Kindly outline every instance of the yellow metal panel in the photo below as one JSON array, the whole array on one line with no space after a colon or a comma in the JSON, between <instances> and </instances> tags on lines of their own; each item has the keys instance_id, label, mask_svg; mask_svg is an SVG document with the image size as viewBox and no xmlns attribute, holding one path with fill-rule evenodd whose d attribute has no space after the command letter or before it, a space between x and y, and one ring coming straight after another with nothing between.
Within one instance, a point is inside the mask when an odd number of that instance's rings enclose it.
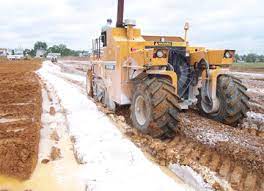
<instances>
[{"instance_id":1,"label":"yellow metal panel","mask_svg":"<svg viewBox=\"0 0 264 191\"><path fill-rule=\"evenodd\" d=\"M222 62L221 64L225 65L229 65L234 63L234 58L224 58L223 57Z\"/></svg>"},{"instance_id":2,"label":"yellow metal panel","mask_svg":"<svg viewBox=\"0 0 264 191\"><path fill-rule=\"evenodd\" d=\"M224 58L224 56L225 50L214 50L198 51L194 51L193 47L192 49L188 49L190 50L190 60L191 64L199 63L202 59L206 60L210 65L218 65L231 64L234 62L233 58Z\"/></svg>"},{"instance_id":3,"label":"yellow metal panel","mask_svg":"<svg viewBox=\"0 0 264 191\"><path fill-rule=\"evenodd\" d=\"M187 43L185 42L174 42L173 41L172 46L179 47L186 47L187 45Z\"/></svg>"},{"instance_id":4,"label":"yellow metal panel","mask_svg":"<svg viewBox=\"0 0 264 191\"><path fill-rule=\"evenodd\" d=\"M203 51L205 52L207 50L203 47L189 47L191 46L187 47L187 51L190 53L193 53Z\"/></svg>"},{"instance_id":5,"label":"yellow metal panel","mask_svg":"<svg viewBox=\"0 0 264 191\"><path fill-rule=\"evenodd\" d=\"M182 37L174 36L147 36L143 35L142 37L147 41L160 41L161 38L164 38L165 41L174 42L184 42L184 39Z\"/></svg>"},{"instance_id":6,"label":"yellow metal panel","mask_svg":"<svg viewBox=\"0 0 264 191\"><path fill-rule=\"evenodd\" d=\"M134 59L132 60L136 62L138 66L143 66L148 62L150 62L150 58L144 56L146 55L146 54L144 50L139 50L141 51L131 52L131 58Z\"/></svg>"},{"instance_id":7,"label":"yellow metal panel","mask_svg":"<svg viewBox=\"0 0 264 191\"><path fill-rule=\"evenodd\" d=\"M166 58L153 58L151 64L152 62L152 66L166 66L168 63L168 57Z\"/></svg>"},{"instance_id":8,"label":"yellow metal panel","mask_svg":"<svg viewBox=\"0 0 264 191\"><path fill-rule=\"evenodd\" d=\"M206 52L202 51L197 51L199 52L194 52L190 54L190 62L192 65L198 63L203 59L208 60L208 58Z\"/></svg>"},{"instance_id":9,"label":"yellow metal panel","mask_svg":"<svg viewBox=\"0 0 264 191\"><path fill-rule=\"evenodd\" d=\"M224 50L210 50L207 52L208 58L208 63L211 64L215 65L217 64L221 64L222 62L223 57L224 59Z\"/></svg>"}]
</instances>

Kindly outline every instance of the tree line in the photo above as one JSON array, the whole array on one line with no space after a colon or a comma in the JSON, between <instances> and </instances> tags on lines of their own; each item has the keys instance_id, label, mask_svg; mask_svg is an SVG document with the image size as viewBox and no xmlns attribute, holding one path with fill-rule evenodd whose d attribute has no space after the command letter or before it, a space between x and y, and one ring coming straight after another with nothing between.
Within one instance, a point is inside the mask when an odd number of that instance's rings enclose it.
<instances>
[{"instance_id":1,"label":"tree line","mask_svg":"<svg viewBox=\"0 0 264 191\"><path fill-rule=\"evenodd\" d=\"M35 57L38 50L44 50L46 56L49 53L60 53L62 57L63 56L79 56L79 53L83 52L81 51L77 51L70 49L65 45L64 44L54 45L50 47L49 48L46 42L43 42L39 41L34 44L34 48L32 49L25 49L24 52L25 55L28 55L32 57Z\"/></svg>"},{"instance_id":2,"label":"tree line","mask_svg":"<svg viewBox=\"0 0 264 191\"><path fill-rule=\"evenodd\" d=\"M252 63L259 62L264 62L264 55L260 55L252 53L249 54L241 55L236 54L235 57L237 62L248 62Z\"/></svg>"},{"instance_id":3,"label":"tree line","mask_svg":"<svg viewBox=\"0 0 264 191\"><path fill-rule=\"evenodd\" d=\"M77 51L70 49L65 45L64 44L54 45L50 47L49 48L46 42L44 42L39 41L34 44L34 48L32 49L25 49L24 52L25 55L30 55L31 57L35 57L37 52L37 50L44 50L46 55L49 53L60 53L62 57L63 56L79 56L80 52L81 53L85 51ZM236 61L239 62L249 62L253 63L258 62L264 62L264 55L260 55L252 53L248 54L240 55L236 54L235 57Z\"/></svg>"}]
</instances>

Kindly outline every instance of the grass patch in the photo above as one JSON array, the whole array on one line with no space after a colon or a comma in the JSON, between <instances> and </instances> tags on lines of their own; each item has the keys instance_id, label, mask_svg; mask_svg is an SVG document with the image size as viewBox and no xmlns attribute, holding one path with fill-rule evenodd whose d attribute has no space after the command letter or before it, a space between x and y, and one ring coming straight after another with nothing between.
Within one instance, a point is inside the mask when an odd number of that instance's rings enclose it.
<instances>
[{"instance_id":1,"label":"grass patch","mask_svg":"<svg viewBox=\"0 0 264 191\"><path fill-rule=\"evenodd\" d=\"M231 65L230 69L234 71L243 72L247 72L260 73L264 73L264 63L233 63L235 64Z\"/></svg>"},{"instance_id":2,"label":"grass patch","mask_svg":"<svg viewBox=\"0 0 264 191\"><path fill-rule=\"evenodd\" d=\"M235 63L234 62L233 67L248 68L264 68L264 63Z\"/></svg>"}]
</instances>

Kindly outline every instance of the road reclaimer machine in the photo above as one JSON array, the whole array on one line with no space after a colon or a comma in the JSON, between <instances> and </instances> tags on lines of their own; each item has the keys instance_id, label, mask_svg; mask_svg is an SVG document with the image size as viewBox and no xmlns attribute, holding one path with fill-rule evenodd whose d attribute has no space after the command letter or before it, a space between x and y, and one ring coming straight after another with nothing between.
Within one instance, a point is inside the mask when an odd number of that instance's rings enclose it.
<instances>
[{"instance_id":1,"label":"road reclaimer machine","mask_svg":"<svg viewBox=\"0 0 264 191\"><path fill-rule=\"evenodd\" d=\"M142 132L157 138L165 139L175 137L177 130L177 125L179 121L179 112L188 109L192 106L196 106L201 114L228 125L236 126L240 120L244 118L249 108L249 98L246 94L247 89L240 80L227 74L229 66L234 62L235 50L213 50L202 47L191 47L187 39L187 33L190 25L187 22L184 27L185 33L184 37L172 36L143 36L140 29L136 28L136 22L133 20L123 20L124 6L124 0L118 0L118 5L117 22L115 27L111 26L112 20L108 18L106 26L102 28L101 34L98 39L93 40L93 54L91 57L91 67L87 73L87 93L96 100L101 102L111 110L115 111L117 106L127 105L131 105L131 119L134 126Z\"/></svg>"}]
</instances>

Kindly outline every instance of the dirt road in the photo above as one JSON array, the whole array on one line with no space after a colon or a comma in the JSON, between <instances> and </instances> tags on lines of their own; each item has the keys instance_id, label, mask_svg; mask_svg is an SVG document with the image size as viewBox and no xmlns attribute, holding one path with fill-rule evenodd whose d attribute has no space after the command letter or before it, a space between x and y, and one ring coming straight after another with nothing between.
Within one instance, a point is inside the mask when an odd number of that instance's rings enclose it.
<instances>
[{"instance_id":1,"label":"dirt road","mask_svg":"<svg viewBox=\"0 0 264 191\"><path fill-rule=\"evenodd\" d=\"M244 84L248 87L248 95L249 95L251 99L250 101L251 111L252 112L248 113L248 118L241 123L241 127L248 128L256 129L260 131L264 131L264 80L264 74L258 73L259 74L250 73L232 72L233 75L241 79Z\"/></svg>"},{"instance_id":2,"label":"dirt road","mask_svg":"<svg viewBox=\"0 0 264 191\"><path fill-rule=\"evenodd\" d=\"M249 88L249 94L251 98L251 105L258 104L257 107L252 107L252 111L248 113L248 118L243 121L238 129L224 125L200 116L195 110L187 113L182 113L182 120L180 125L179 136L174 140L168 143L155 140L150 137L142 135L131 127L129 119L129 108L120 108L117 115L110 114L109 116L124 132L136 144L143 150L151 155L156 162L172 169L177 174L186 174L182 171L183 167L178 165L186 165L201 175L215 190L264 190L264 184L262 183L263 171L264 152L263 131L263 111L261 108L264 102L262 98L263 94L262 89L262 84L258 83L262 78L263 74L249 74L245 75L240 73L232 73L236 76L243 75L242 80L251 88L256 88L254 96ZM69 64L59 63L64 72L75 73L85 73L83 68L75 66L74 63ZM75 79L70 76L64 76L64 79L78 86L85 92L85 82ZM103 107L103 111L107 112Z\"/></svg>"},{"instance_id":3,"label":"dirt road","mask_svg":"<svg viewBox=\"0 0 264 191\"><path fill-rule=\"evenodd\" d=\"M130 121L129 107L119 107L116 114L111 113L101 105L86 97L85 84L85 71L89 66L85 63L73 62L62 62L56 66L47 61L37 74L31 73L24 75L15 75L12 85L6 82L5 77L9 74L1 75L2 79L0 87L8 87L0 94L6 97L1 103L0 116L0 129L3 135L8 137L30 135L33 131L28 134L20 134L21 128L20 121L31 120L42 124L42 129L34 128L41 136L37 163L35 162L36 169L29 179L21 182L11 178L0 176L0 189L24 191L29 189L33 191L50 190L135 190L243 190L264 190L262 179L264 173L263 110L262 74L257 75L236 73L232 73L240 78L249 86L249 93L251 100L252 111L248 112L248 118L241 122L240 127L236 129L202 117L194 110L181 114L181 121L177 137L171 141L161 141L142 134L133 128ZM7 123L14 124L11 131L4 129ZM20 176L26 179L32 171L26 171L28 176ZM37 108L31 103L39 103ZM35 157L38 151L34 149ZM42 111L41 122L39 117ZM36 98L36 94L42 98ZM33 144L34 140L28 142ZM28 144L26 148L31 148ZM11 91L12 87L15 91Z\"/></svg>"},{"instance_id":4,"label":"dirt road","mask_svg":"<svg viewBox=\"0 0 264 191\"><path fill-rule=\"evenodd\" d=\"M159 166L148 160L140 150L132 142L127 139L104 113L99 111L97 107L86 95L82 88L84 77L77 75L63 73L60 68L50 63L45 63L39 74L42 80L47 82L47 85L53 87L61 101L61 104L64 106L68 123L68 127L74 146L74 152L76 159L80 165L81 169L79 183L84 184L88 190L158 190L194 190L176 176L171 177L165 174Z\"/></svg>"}]
</instances>

